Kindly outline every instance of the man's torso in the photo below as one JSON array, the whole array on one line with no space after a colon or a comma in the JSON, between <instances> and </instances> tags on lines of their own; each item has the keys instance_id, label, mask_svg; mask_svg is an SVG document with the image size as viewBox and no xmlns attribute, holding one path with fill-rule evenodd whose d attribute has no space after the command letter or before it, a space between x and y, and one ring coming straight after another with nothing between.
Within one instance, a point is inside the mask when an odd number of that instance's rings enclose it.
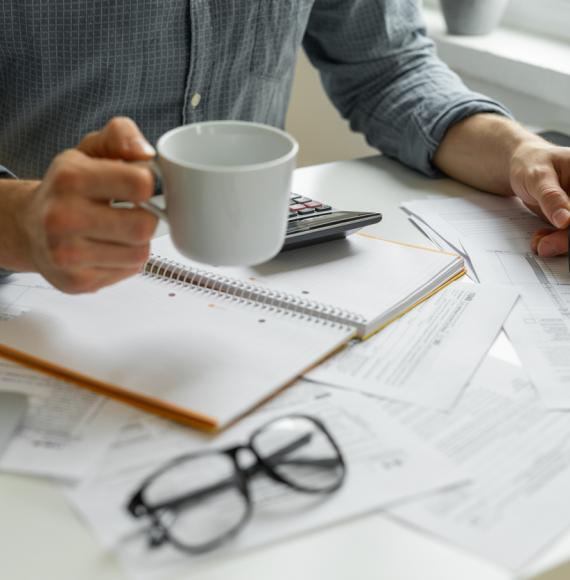
<instances>
[{"instance_id":1,"label":"man's torso","mask_svg":"<svg viewBox=\"0 0 570 580\"><path fill-rule=\"evenodd\" d=\"M56 152L75 145L85 133L99 128L115 115L129 115L139 124L152 143L166 130L179 125L209 119L243 119L283 125L297 49L301 42L313 0L51 0L41 3L34 0L5 0L0 5L0 124L0 162L21 177L40 178Z\"/></svg>"}]
</instances>

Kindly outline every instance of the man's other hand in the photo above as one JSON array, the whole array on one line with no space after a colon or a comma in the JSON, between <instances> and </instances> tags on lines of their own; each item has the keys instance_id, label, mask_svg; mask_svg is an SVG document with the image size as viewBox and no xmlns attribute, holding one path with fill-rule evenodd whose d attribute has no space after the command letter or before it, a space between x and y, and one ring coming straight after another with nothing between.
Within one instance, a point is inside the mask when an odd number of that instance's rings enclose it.
<instances>
[{"instance_id":1,"label":"man's other hand","mask_svg":"<svg viewBox=\"0 0 570 580\"><path fill-rule=\"evenodd\" d=\"M568 250L568 228L570 224L570 148L558 147L541 140L533 139L522 144L516 149L511 162L511 186L513 191L529 209L554 226L539 229L534 235L531 243L532 249L542 257L549 257L566 254Z\"/></svg>"},{"instance_id":2,"label":"man's other hand","mask_svg":"<svg viewBox=\"0 0 570 580\"><path fill-rule=\"evenodd\" d=\"M26 208L20 220L27 242L29 257L32 266L57 288L68 293L92 292L137 273L148 257L150 240L156 227L156 217L136 205L152 197L155 181L150 170L126 161L147 160L154 156L154 150L145 140L135 123L127 118L114 118L101 131L88 134L75 149L67 150L55 158L38 187L30 194ZM131 208L111 207L111 200L130 202L135 205Z\"/></svg>"},{"instance_id":3,"label":"man's other hand","mask_svg":"<svg viewBox=\"0 0 570 580\"><path fill-rule=\"evenodd\" d=\"M531 243L533 250L544 257L566 254L568 250L567 235L570 222L570 149L553 145L511 120L496 114L481 113L461 120L449 129L434 155L433 163L450 177L484 191L506 196L517 195L525 205L552 226L536 231Z\"/></svg>"}]
</instances>

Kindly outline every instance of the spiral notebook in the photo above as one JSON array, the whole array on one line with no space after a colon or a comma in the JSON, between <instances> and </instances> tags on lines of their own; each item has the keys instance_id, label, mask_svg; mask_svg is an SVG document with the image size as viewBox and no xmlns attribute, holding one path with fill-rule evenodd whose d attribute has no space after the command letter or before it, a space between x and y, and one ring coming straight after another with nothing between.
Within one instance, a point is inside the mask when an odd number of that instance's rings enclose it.
<instances>
[{"instance_id":1,"label":"spiral notebook","mask_svg":"<svg viewBox=\"0 0 570 580\"><path fill-rule=\"evenodd\" d=\"M151 412L210 431L221 429L257 406L357 336L363 338L377 330L464 272L461 257L428 249L407 246L359 235L348 239L286 252L267 264L252 268L206 268L180 256L167 236L154 241L152 255L140 275L90 295L71 296L60 293L33 275L18 275L0 286L0 351L2 355Z\"/></svg>"}]
</instances>

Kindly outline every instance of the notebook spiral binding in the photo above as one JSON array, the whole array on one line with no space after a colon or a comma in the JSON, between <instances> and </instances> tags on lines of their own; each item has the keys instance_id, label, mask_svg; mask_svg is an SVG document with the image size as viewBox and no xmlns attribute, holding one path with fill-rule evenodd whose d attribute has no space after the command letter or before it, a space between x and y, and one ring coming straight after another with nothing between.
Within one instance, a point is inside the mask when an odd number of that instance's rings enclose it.
<instances>
[{"instance_id":1,"label":"notebook spiral binding","mask_svg":"<svg viewBox=\"0 0 570 580\"><path fill-rule=\"evenodd\" d=\"M267 309L277 311L284 314L312 320L316 322L333 326L352 327L358 327L366 322L361 315L342 309L299 297L293 294L277 291L205 270L187 267L176 261L162 258L156 255L151 255L143 267L143 275L160 280L165 280L201 291L209 292L227 300L243 301L261 309Z\"/></svg>"}]
</instances>

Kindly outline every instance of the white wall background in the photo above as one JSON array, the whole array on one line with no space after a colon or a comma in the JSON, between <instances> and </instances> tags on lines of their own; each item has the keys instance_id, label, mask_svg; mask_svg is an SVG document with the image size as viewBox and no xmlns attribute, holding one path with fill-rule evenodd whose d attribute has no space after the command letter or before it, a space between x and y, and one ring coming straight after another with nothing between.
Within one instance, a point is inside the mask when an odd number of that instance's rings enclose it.
<instances>
[{"instance_id":1,"label":"white wall background","mask_svg":"<svg viewBox=\"0 0 570 580\"><path fill-rule=\"evenodd\" d=\"M324 92L317 72L310 64L302 52L299 57L292 98L286 125L287 130L296 137L300 144L298 166L302 166L375 154L378 152L369 147L362 136L351 131L348 125L333 106Z\"/></svg>"},{"instance_id":2,"label":"white wall background","mask_svg":"<svg viewBox=\"0 0 570 580\"><path fill-rule=\"evenodd\" d=\"M464 74L456 70L470 88L494 98L504 103L513 113L520 122L531 127L562 130L566 132L570 132L570 95L568 101L569 107L558 106L548 101L539 99L521 92L516 92L507 88L486 81L482 78L478 78Z\"/></svg>"}]
</instances>

